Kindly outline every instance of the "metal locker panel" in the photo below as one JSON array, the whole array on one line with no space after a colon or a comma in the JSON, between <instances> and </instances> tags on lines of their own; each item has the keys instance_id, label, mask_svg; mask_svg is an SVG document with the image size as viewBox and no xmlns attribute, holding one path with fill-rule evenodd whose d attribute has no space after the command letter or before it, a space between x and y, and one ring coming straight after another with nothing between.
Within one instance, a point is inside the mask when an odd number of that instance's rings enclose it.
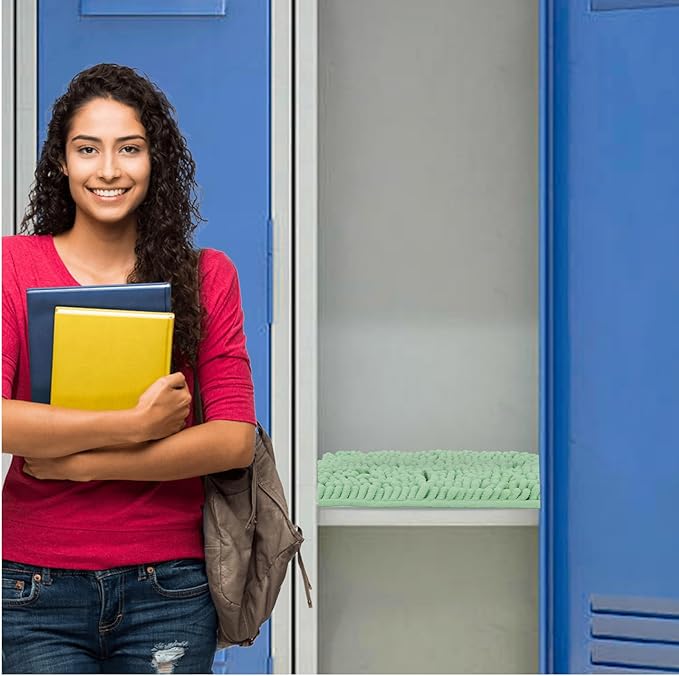
<instances>
[{"instance_id":1,"label":"metal locker panel","mask_svg":"<svg viewBox=\"0 0 679 676\"><path fill-rule=\"evenodd\" d=\"M679 426L675 423L679 402L679 320L675 311L679 290L679 171L676 160L679 155L679 81L675 75L679 51L679 7L647 2L594 3L590 0L546 0L543 4L543 137L542 172L544 265L543 370L543 557L542 669L551 672L586 673L611 668L677 670L676 647L666 641L677 629L657 608L676 607L679 597L679 540L676 536L676 499L679 489ZM602 640L598 634L615 630L628 643ZM599 607L602 599L615 599L613 610ZM622 608L624 617L608 618L615 608Z\"/></svg>"},{"instance_id":2,"label":"metal locker panel","mask_svg":"<svg viewBox=\"0 0 679 676\"><path fill-rule=\"evenodd\" d=\"M133 66L156 82L176 108L180 127L196 160L202 212L208 223L198 227L197 244L225 251L238 268L244 307L247 345L251 357L258 419L269 427L270 395L268 228L270 213L270 102L269 98L270 52L269 0L202 0L197 3L175 0L152 3L144 0L113 3L107 0L38 0L38 124L40 148L45 136L50 107L76 72L102 61ZM270 634L268 622L253 647L228 650L219 654L214 667L224 673L268 673ZM125 8L126 15L115 15L116 6ZM193 5L194 15L186 15L182 10Z\"/></svg>"}]
</instances>

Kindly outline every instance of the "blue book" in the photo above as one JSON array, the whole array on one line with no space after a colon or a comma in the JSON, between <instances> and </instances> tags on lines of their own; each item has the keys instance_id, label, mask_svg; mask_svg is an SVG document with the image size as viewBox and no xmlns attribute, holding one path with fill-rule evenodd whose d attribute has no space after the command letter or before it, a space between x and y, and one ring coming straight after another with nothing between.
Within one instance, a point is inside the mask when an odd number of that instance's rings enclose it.
<instances>
[{"instance_id":1,"label":"blue book","mask_svg":"<svg viewBox=\"0 0 679 676\"><path fill-rule=\"evenodd\" d=\"M50 404L53 349L54 321L54 310L56 306L127 310L171 312L171 285L167 283L136 283L133 284L31 288L26 290L27 300L29 343L29 355L32 401Z\"/></svg>"}]
</instances>

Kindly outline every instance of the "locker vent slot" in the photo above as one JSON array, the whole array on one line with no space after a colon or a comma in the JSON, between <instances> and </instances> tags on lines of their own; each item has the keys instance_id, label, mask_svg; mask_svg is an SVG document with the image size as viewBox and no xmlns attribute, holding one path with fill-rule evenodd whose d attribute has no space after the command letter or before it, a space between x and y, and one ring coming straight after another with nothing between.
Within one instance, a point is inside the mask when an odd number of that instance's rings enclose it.
<instances>
[{"instance_id":1,"label":"locker vent slot","mask_svg":"<svg viewBox=\"0 0 679 676\"><path fill-rule=\"evenodd\" d=\"M225 16L225 0L80 0L80 16L113 16L117 17L132 16Z\"/></svg>"},{"instance_id":2,"label":"locker vent slot","mask_svg":"<svg viewBox=\"0 0 679 676\"><path fill-rule=\"evenodd\" d=\"M658 8L672 6L679 6L679 0L591 0L591 10L596 11L653 8Z\"/></svg>"},{"instance_id":3,"label":"locker vent slot","mask_svg":"<svg viewBox=\"0 0 679 676\"><path fill-rule=\"evenodd\" d=\"M679 673L679 599L661 598L613 597L595 595L590 598L591 617L590 628L590 657L594 673Z\"/></svg>"}]
</instances>

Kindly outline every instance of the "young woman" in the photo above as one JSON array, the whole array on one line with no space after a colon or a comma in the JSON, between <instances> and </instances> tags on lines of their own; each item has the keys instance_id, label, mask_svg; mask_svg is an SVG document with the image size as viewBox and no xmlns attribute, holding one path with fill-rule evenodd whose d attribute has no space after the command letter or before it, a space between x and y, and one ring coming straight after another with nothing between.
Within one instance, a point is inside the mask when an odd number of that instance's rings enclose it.
<instances>
[{"instance_id":1,"label":"young woman","mask_svg":"<svg viewBox=\"0 0 679 676\"><path fill-rule=\"evenodd\" d=\"M195 165L175 121L174 110L161 91L130 68L103 63L78 74L54 105L22 231L34 233L3 238L3 451L15 455L3 491L3 672L15 673L210 673L216 642L216 616L207 585L202 548L202 475L251 464L256 424L250 364L246 348L237 271L228 256L213 249L195 250L192 237L200 217L195 198ZM31 402L25 290L31 287L130 283L170 281L175 319L173 373L156 381L143 393L134 409L118 411L82 411ZM194 362L199 378L206 422L194 426L191 406Z\"/></svg>"}]
</instances>

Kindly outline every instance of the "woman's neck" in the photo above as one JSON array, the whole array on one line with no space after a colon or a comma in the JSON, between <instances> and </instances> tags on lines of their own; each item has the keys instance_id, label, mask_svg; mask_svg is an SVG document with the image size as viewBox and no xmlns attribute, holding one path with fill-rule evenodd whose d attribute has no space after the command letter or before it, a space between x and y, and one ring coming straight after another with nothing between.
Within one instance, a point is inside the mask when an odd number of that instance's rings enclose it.
<instances>
[{"instance_id":1,"label":"woman's neck","mask_svg":"<svg viewBox=\"0 0 679 676\"><path fill-rule=\"evenodd\" d=\"M78 218L71 229L53 238L58 254L73 277L81 284L114 284L125 283L135 264L136 222L124 227L117 225L92 227L78 222Z\"/></svg>"}]
</instances>

